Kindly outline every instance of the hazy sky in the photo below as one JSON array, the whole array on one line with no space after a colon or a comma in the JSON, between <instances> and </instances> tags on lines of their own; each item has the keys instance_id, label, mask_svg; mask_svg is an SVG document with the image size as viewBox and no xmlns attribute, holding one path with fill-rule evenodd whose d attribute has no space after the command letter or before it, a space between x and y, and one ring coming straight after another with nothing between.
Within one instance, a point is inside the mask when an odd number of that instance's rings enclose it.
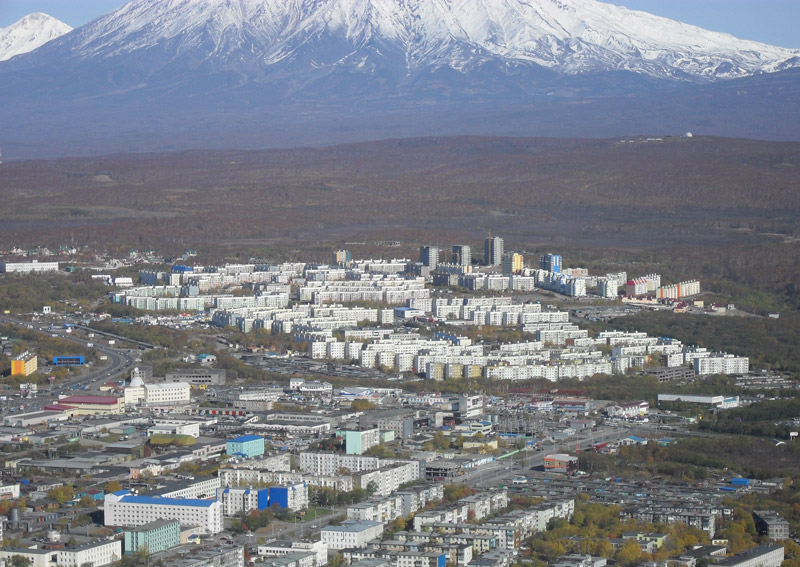
<instances>
[{"instance_id":1,"label":"hazy sky","mask_svg":"<svg viewBox=\"0 0 800 567\"><path fill-rule=\"evenodd\" d=\"M800 0L606 0L632 9L641 10L700 26L711 30L729 33L738 37L791 48L800 48ZM124 4L126 0L0 0L0 27L6 27L29 13L38 11L49 14L74 27L81 25Z\"/></svg>"}]
</instances>

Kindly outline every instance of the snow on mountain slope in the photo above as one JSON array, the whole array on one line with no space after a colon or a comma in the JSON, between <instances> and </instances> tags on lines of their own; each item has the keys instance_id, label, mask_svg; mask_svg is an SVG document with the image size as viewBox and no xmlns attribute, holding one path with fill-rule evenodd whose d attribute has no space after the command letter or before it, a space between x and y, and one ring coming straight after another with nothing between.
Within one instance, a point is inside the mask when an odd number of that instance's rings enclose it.
<instances>
[{"instance_id":1,"label":"snow on mountain slope","mask_svg":"<svg viewBox=\"0 0 800 567\"><path fill-rule=\"evenodd\" d=\"M40 13L32 13L6 28L0 28L0 61L4 61L18 55L30 52L50 41L70 32L72 28L68 25L46 14Z\"/></svg>"},{"instance_id":2,"label":"snow on mountain slope","mask_svg":"<svg viewBox=\"0 0 800 567\"><path fill-rule=\"evenodd\" d=\"M88 24L48 47L68 51L68 58L81 61L114 58L128 54L158 51L165 63L188 62L193 68L205 63L228 66L244 64L262 69L300 59L320 69L344 69L361 73L374 72L376 59L390 55L402 58L407 75L423 69L449 68L464 73L490 60L508 66L535 64L568 76L600 71L629 71L656 78L702 81L740 77L800 66L800 51L762 44L594 0L136 0Z\"/></svg>"}]
</instances>

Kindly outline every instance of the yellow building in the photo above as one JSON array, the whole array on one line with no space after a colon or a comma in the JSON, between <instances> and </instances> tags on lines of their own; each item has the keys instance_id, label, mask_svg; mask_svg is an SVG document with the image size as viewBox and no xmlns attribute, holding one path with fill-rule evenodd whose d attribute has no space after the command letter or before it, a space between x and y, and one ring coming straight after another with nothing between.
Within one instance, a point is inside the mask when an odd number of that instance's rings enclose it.
<instances>
[{"instance_id":1,"label":"yellow building","mask_svg":"<svg viewBox=\"0 0 800 567\"><path fill-rule=\"evenodd\" d=\"M26 351L11 361L11 375L13 376L18 375L27 376L32 374L38 370L38 360L37 356Z\"/></svg>"},{"instance_id":2,"label":"yellow building","mask_svg":"<svg viewBox=\"0 0 800 567\"><path fill-rule=\"evenodd\" d=\"M502 259L502 268L503 274L516 274L522 272L523 268L523 256L518 253L507 252Z\"/></svg>"}]
</instances>

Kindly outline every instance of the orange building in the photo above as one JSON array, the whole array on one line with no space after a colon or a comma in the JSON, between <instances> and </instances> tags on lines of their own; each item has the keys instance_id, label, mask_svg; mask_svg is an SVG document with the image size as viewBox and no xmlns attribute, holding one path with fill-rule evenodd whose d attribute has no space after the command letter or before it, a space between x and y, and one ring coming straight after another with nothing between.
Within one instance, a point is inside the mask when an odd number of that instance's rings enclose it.
<instances>
[{"instance_id":1,"label":"orange building","mask_svg":"<svg viewBox=\"0 0 800 567\"><path fill-rule=\"evenodd\" d=\"M26 351L11 361L11 375L13 376L18 375L27 376L32 374L38 370L38 360L37 356Z\"/></svg>"},{"instance_id":2,"label":"orange building","mask_svg":"<svg viewBox=\"0 0 800 567\"><path fill-rule=\"evenodd\" d=\"M568 475L572 475L577 471L578 465L578 458L567 454L549 454L544 457L544 468L546 472L553 472L564 473Z\"/></svg>"}]
</instances>

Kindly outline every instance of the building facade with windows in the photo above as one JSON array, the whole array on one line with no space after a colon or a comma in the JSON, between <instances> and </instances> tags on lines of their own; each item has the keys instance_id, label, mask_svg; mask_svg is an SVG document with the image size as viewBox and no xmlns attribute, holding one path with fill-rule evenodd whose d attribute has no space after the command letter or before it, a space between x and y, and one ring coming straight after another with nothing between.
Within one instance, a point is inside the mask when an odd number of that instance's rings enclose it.
<instances>
[{"instance_id":1,"label":"building facade with windows","mask_svg":"<svg viewBox=\"0 0 800 567\"><path fill-rule=\"evenodd\" d=\"M127 555L144 549L148 554L154 554L180 545L180 523L176 520L157 520L124 531L124 553Z\"/></svg>"},{"instance_id":2,"label":"building facade with windows","mask_svg":"<svg viewBox=\"0 0 800 567\"><path fill-rule=\"evenodd\" d=\"M229 455L241 455L247 458L252 458L260 456L265 453L265 441L263 437L252 435L243 435L232 439L228 440L226 444L226 453Z\"/></svg>"},{"instance_id":3,"label":"building facade with windows","mask_svg":"<svg viewBox=\"0 0 800 567\"><path fill-rule=\"evenodd\" d=\"M223 524L222 503L214 500L205 500L143 496L136 496L125 490L106 494L104 502L104 526L140 526L160 519L171 520L177 520L183 526L198 526L205 529L209 534L215 534L223 531Z\"/></svg>"}]
</instances>

